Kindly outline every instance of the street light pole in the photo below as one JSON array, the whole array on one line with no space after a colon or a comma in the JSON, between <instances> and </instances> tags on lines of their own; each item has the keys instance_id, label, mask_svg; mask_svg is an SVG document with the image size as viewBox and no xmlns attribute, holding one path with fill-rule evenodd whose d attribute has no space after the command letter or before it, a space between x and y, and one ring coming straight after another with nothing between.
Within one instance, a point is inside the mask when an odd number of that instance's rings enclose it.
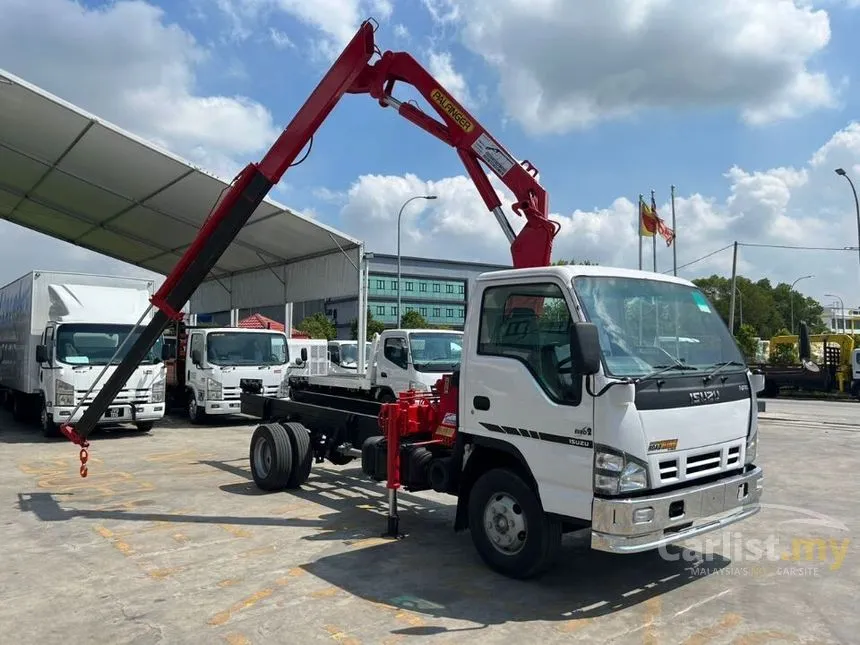
<instances>
[{"instance_id":1,"label":"street light pole","mask_svg":"<svg viewBox=\"0 0 860 645\"><path fill-rule=\"evenodd\" d=\"M792 284L791 283L789 296L790 296L791 322L791 333L794 334L795 332L794 319L793 298L793 294L794 286L800 281L804 279L813 278L815 275L808 275L797 278Z\"/></svg>"},{"instance_id":2,"label":"street light pole","mask_svg":"<svg viewBox=\"0 0 860 645\"><path fill-rule=\"evenodd\" d=\"M847 333L844 303L841 297L837 295L833 294L823 294L827 297L831 297L837 299L840 303L841 314L842 322L842 333Z\"/></svg>"},{"instance_id":3,"label":"street light pole","mask_svg":"<svg viewBox=\"0 0 860 645\"><path fill-rule=\"evenodd\" d=\"M405 207L411 202L418 199L434 200L438 197L434 195L419 195L408 199L403 204L400 209L397 220L397 315L397 322L395 327L400 327L400 321L402 320L401 301L401 220Z\"/></svg>"},{"instance_id":4,"label":"street light pole","mask_svg":"<svg viewBox=\"0 0 860 645\"><path fill-rule=\"evenodd\" d=\"M835 169L836 174L844 177L848 181L852 191L855 203L855 210L857 219L858 231L858 259L860 259L860 201L858 201L858 196L854 185L850 177L842 167Z\"/></svg>"}]
</instances>

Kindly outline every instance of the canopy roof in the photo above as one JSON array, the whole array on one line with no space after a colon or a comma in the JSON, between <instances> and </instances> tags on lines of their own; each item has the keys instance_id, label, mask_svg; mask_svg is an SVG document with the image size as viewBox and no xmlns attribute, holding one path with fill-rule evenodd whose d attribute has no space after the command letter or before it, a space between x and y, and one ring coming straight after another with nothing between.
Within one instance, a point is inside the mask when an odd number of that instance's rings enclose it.
<instances>
[{"instance_id":1,"label":"canopy roof","mask_svg":"<svg viewBox=\"0 0 860 645\"><path fill-rule=\"evenodd\" d=\"M160 274L168 274L192 240L228 183L145 141L0 69L0 218ZM242 273L358 247L359 241L266 198L213 269L212 278Z\"/></svg>"}]
</instances>

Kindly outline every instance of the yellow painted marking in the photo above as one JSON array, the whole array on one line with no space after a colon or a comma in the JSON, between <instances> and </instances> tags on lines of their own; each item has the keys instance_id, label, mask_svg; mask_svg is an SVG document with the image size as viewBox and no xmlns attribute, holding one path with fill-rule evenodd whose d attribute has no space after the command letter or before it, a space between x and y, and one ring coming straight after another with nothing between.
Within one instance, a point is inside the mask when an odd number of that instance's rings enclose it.
<instances>
[{"instance_id":1,"label":"yellow painted marking","mask_svg":"<svg viewBox=\"0 0 860 645\"><path fill-rule=\"evenodd\" d=\"M238 633L230 633L224 637L228 644L229 645L251 645L251 641L243 635Z\"/></svg>"},{"instance_id":2,"label":"yellow painted marking","mask_svg":"<svg viewBox=\"0 0 860 645\"><path fill-rule=\"evenodd\" d=\"M181 533L177 533L172 536L172 538L176 541L182 543L188 542L189 538L185 535Z\"/></svg>"},{"instance_id":3,"label":"yellow painted marking","mask_svg":"<svg viewBox=\"0 0 860 645\"><path fill-rule=\"evenodd\" d=\"M218 587L224 588L236 585L239 581L238 579L226 579L217 583Z\"/></svg>"},{"instance_id":4,"label":"yellow painted marking","mask_svg":"<svg viewBox=\"0 0 860 645\"><path fill-rule=\"evenodd\" d=\"M104 526L99 526L95 528L97 533L107 540L118 550L124 555L128 556L134 553L134 551L129 544L117 538L115 534Z\"/></svg>"},{"instance_id":5,"label":"yellow painted marking","mask_svg":"<svg viewBox=\"0 0 860 645\"><path fill-rule=\"evenodd\" d=\"M593 623L593 618L584 618L566 621L557 626L557 630L567 634L576 632L584 628Z\"/></svg>"},{"instance_id":6,"label":"yellow painted marking","mask_svg":"<svg viewBox=\"0 0 860 645\"><path fill-rule=\"evenodd\" d=\"M247 538L252 536L251 532L238 526L229 524L220 524L219 526L226 531L235 537L240 538Z\"/></svg>"},{"instance_id":7,"label":"yellow painted marking","mask_svg":"<svg viewBox=\"0 0 860 645\"><path fill-rule=\"evenodd\" d=\"M387 543L392 540L381 537L374 537L355 541L350 546L356 549L365 548L378 545Z\"/></svg>"},{"instance_id":8,"label":"yellow painted marking","mask_svg":"<svg viewBox=\"0 0 860 645\"><path fill-rule=\"evenodd\" d=\"M303 569L299 567L289 569L288 574L289 577L300 577L306 575L307 572Z\"/></svg>"},{"instance_id":9,"label":"yellow painted marking","mask_svg":"<svg viewBox=\"0 0 860 645\"><path fill-rule=\"evenodd\" d=\"M766 643L777 642L798 642L799 638L795 635L773 630L762 630L745 634L737 637L732 641L732 645L762 645Z\"/></svg>"},{"instance_id":10,"label":"yellow painted marking","mask_svg":"<svg viewBox=\"0 0 860 645\"><path fill-rule=\"evenodd\" d=\"M413 627L420 627L426 625L426 621L420 616L412 612L404 610L400 610L395 615L395 619L405 623Z\"/></svg>"},{"instance_id":11,"label":"yellow painted marking","mask_svg":"<svg viewBox=\"0 0 860 645\"><path fill-rule=\"evenodd\" d=\"M333 640L344 645L361 645L361 641L351 636L336 625L325 625L325 629Z\"/></svg>"},{"instance_id":12,"label":"yellow painted marking","mask_svg":"<svg viewBox=\"0 0 860 645\"><path fill-rule=\"evenodd\" d=\"M183 570L184 567L175 567L173 568L168 568L156 569L148 572L148 575L153 578L159 580L165 579L170 576Z\"/></svg>"},{"instance_id":13,"label":"yellow painted marking","mask_svg":"<svg viewBox=\"0 0 860 645\"><path fill-rule=\"evenodd\" d=\"M645 615L645 631L643 637L643 642L647 645L657 645L661 642L657 635L657 622L660 617L662 609L662 600L660 596L656 596L644 601Z\"/></svg>"},{"instance_id":14,"label":"yellow painted marking","mask_svg":"<svg viewBox=\"0 0 860 645\"><path fill-rule=\"evenodd\" d=\"M717 623L699 630L693 634L683 642L683 645L706 645L725 633L729 629L736 627L742 623L743 619L738 615L733 613L729 613L723 615Z\"/></svg>"},{"instance_id":15,"label":"yellow painted marking","mask_svg":"<svg viewBox=\"0 0 860 645\"><path fill-rule=\"evenodd\" d=\"M271 588L266 588L256 592L250 596L236 603L226 610L218 613L208 621L210 625L219 626L226 623L237 613L252 607L262 600L271 596L274 590Z\"/></svg>"},{"instance_id":16,"label":"yellow painted marking","mask_svg":"<svg viewBox=\"0 0 860 645\"><path fill-rule=\"evenodd\" d=\"M318 599L330 598L338 594L341 590L336 587L329 587L313 592L310 594L313 598Z\"/></svg>"}]
</instances>

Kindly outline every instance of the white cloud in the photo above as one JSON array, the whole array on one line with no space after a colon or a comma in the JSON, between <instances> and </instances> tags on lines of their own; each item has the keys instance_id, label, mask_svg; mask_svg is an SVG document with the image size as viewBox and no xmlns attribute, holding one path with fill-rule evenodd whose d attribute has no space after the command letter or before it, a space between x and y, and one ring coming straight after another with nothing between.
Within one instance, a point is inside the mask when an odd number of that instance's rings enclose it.
<instances>
[{"instance_id":1,"label":"white cloud","mask_svg":"<svg viewBox=\"0 0 860 645\"><path fill-rule=\"evenodd\" d=\"M470 91L465 77L454 68L452 55L448 52L441 52L431 51L429 55L428 70L445 89L460 103L468 109L476 108L476 101Z\"/></svg>"},{"instance_id":2,"label":"white cloud","mask_svg":"<svg viewBox=\"0 0 860 645\"><path fill-rule=\"evenodd\" d=\"M810 61L828 45L831 36L828 13L801 0L609 0L600 3L564 0L424 0L430 14L438 22L451 23L459 13L470 18L460 22L462 42L497 70L500 80L499 91L509 114L533 133L562 133L610 119L626 118L652 108L730 107L739 110L745 122L756 125L799 116L819 108L836 106L839 94L826 74L809 69Z\"/></svg>"},{"instance_id":3,"label":"white cloud","mask_svg":"<svg viewBox=\"0 0 860 645\"><path fill-rule=\"evenodd\" d=\"M258 151L266 149L278 134L269 112L263 105L242 96L205 95L197 90L196 70L209 54L187 31L167 22L162 10L143 1L122 1L92 10L70 0L3 0L0 24L0 63L7 70L138 135L155 142L228 179ZM57 246L68 250L52 258L53 263L70 261L66 268L88 266L94 256L76 255L72 246ZM21 230L21 235L42 247L44 238ZM10 261L7 249L12 242L6 234L3 238L4 265ZM23 273L33 260L32 255L15 270ZM13 230L11 225L3 224L3 231Z\"/></svg>"},{"instance_id":4,"label":"white cloud","mask_svg":"<svg viewBox=\"0 0 860 645\"><path fill-rule=\"evenodd\" d=\"M676 199L679 266L692 261L735 241L743 243L844 248L858 244L853 198L847 184L832 171L837 167L855 168L860 180L860 124L852 123L813 153L804 167L749 171L734 166L725 173L731 195L724 201L679 190ZM339 227L365 239L371 251L395 252L397 213L406 199L419 194L437 194L437 201L416 200L405 208L402 223L402 252L409 255L510 263L509 247L494 217L486 209L470 180L463 175L432 181L410 174L403 176L363 175L345 193ZM554 258L590 259L609 265L636 267L638 263L636 204L621 196L602 209L551 215L563 225L554 245ZM740 247L738 271L754 279L769 277L773 282L792 281L802 273L814 273L817 279L804 283L805 290L821 298L825 292L841 293L852 306L860 304L856 288L858 272L857 253ZM714 273L729 275L732 256L730 248L680 271L682 276L693 277ZM672 251L658 238L658 271L672 270ZM671 225L668 186L658 197L658 212ZM495 181L516 231L523 222L509 210L512 196ZM651 268L651 240L644 240L644 268ZM342 195L327 190L322 196Z\"/></svg>"}]
</instances>

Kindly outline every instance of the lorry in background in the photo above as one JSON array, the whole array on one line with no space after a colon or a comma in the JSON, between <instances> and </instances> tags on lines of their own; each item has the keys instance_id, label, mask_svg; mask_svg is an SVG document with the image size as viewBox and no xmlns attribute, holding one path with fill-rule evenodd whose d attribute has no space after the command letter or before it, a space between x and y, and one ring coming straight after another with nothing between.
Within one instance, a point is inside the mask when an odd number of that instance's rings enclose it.
<instances>
[{"instance_id":1,"label":"lorry in background","mask_svg":"<svg viewBox=\"0 0 860 645\"><path fill-rule=\"evenodd\" d=\"M132 335L105 374L111 374L136 336L135 325L147 309L155 287L152 280L134 278L36 270L0 288L0 382L7 404L18 421L38 420L45 436L59 436L60 423L78 420L99 391L96 380L128 336ZM141 431L148 431L165 413L165 367L162 361L160 343L152 347L100 418L99 424L132 423Z\"/></svg>"},{"instance_id":2,"label":"lorry in background","mask_svg":"<svg viewBox=\"0 0 860 645\"><path fill-rule=\"evenodd\" d=\"M358 340L330 340L328 344L329 374L356 374L358 363ZM365 344L365 365L371 365L372 347L372 342L368 341Z\"/></svg>"},{"instance_id":3,"label":"lorry in background","mask_svg":"<svg viewBox=\"0 0 860 645\"><path fill-rule=\"evenodd\" d=\"M424 329L386 329L371 342L365 372L359 375L356 368L349 373L336 373L323 376L307 376L291 372L289 381L291 390L300 390L338 395L344 397L367 399L384 403L395 401L398 394L409 390L429 392L442 373L451 373L459 363L462 350L462 331Z\"/></svg>"},{"instance_id":4,"label":"lorry in background","mask_svg":"<svg viewBox=\"0 0 860 645\"><path fill-rule=\"evenodd\" d=\"M267 329L252 329L233 327L188 326L180 322L175 324L165 336L163 356L167 365L167 394L171 407L184 407L192 424L204 423L208 417L240 414L240 395L243 390L276 397L287 397L290 369L298 372L325 373L325 341L314 341L303 339L288 339L285 332ZM315 346L322 348L309 353L316 357L303 362L300 348Z\"/></svg>"}]
</instances>

